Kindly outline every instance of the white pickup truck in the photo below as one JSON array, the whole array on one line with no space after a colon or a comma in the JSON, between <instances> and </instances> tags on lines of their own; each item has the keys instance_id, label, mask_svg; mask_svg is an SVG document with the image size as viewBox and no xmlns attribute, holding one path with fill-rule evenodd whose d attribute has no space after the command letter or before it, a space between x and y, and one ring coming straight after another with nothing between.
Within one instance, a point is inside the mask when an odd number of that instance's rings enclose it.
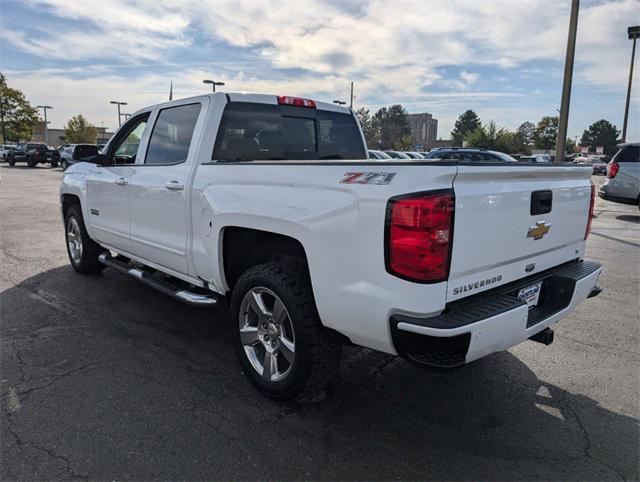
<instances>
[{"instance_id":1,"label":"white pickup truck","mask_svg":"<svg viewBox=\"0 0 640 482\"><path fill-rule=\"evenodd\" d=\"M68 253L73 268L80 273L98 273L106 266L130 275L187 303L205 306L227 303L238 356L246 376L264 393L276 399L308 398L320 395L339 364L340 346L352 343L402 357L422 366L451 369L530 339L549 344L553 339L552 327L585 299L599 293L600 264L582 260L593 214L594 188L590 181L591 167L500 162L470 162L437 160L367 160L365 141L354 113L345 107L300 98L270 95L218 93L160 104L137 111L116 133L103 151L87 162L75 163L65 171L60 193Z\"/></svg>"}]
</instances>

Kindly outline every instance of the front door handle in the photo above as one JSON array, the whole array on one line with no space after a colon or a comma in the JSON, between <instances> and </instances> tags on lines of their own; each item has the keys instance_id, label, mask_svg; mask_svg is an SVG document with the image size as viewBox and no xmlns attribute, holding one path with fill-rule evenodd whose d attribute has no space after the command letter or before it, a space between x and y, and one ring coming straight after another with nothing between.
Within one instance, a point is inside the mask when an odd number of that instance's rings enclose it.
<instances>
[{"instance_id":1,"label":"front door handle","mask_svg":"<svg viewBox=\"0 0 640 482\"><path fill-rule=\"evenodd\" d=\"M178 181L174 180L166 183L165 186L168 190L175 191L180 191L184 189L184 185Z\"/></svg>"},{"instance_id":2,"label":"front door handle","mask_svg":"<svg viewBox=\"0 0 640 482\"><path fill-rule=\"evenodd\" d=\"M122 177L121 177L114 180L115 183L120 186L124 186L128 184L128 180L126 178Z\"/></svg>"}]
</instances>

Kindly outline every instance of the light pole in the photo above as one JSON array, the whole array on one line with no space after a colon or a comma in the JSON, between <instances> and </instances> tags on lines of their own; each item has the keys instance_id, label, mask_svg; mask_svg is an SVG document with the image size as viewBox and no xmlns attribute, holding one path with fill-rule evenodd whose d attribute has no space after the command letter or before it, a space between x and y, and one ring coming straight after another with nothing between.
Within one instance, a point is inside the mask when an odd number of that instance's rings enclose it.
<instances>
[{"instance_id":1,"label":"light pole","mask_svg":"<svg viewBox=\"0 0 640 482\"><path fill-rule=\"evenodd\" d=\"M45 133L45 142L48 146L49 143L48 133L48 129L47 110L50 109L54 109L50 106L46 105L40 105L36 107L38 108L42 108L44 113L44 125Z\"/></svg>"},{"instance_id":2,"label":"light pole","mask_svg":"<svg viewBox=\"0 0 640 482\"><path fill-rule=\"evenodd\" d=\"M628 86L626 100L624 118L623 124L622 141L623 143L626 142L627 125L628 121L628 115L632 82L636 44L636 40L640 35L640 26L634 26L632 27L628 27L628 38L633 40L632 52L630 66Z\"/></svg>"},{"instance_id":3,"label":"light pole","mask_svg":"<svg viewBox=\"0 0 640 482\"><path fill-rule=\"evenodd\" d=\"M339 105L346 105L346 102L338 100L333 100L333 103Z\"/></svg>"},{"instance_id":4,"label":"light pole","mask_svg":"<svg viewBox=\"0 0 640 482\"><path fill-rule=\"evenodd\" d=\"M569 30L568 35L564 74L561 104L556 145L555 163L559 163L564 161L570 100L575 50L578 16L580 0L572 0Z\"/></svg>"},{"instance_id":5,"label":"light pole","mask_svg":"<svg viewBox=\"0 0 640 482\"><path fill-rule=\"evenodd\" d=\"M130 118L132 114L130 113L123 113L122 116L124 117L125 121L129 119Z\"/></svg>"},{"instance_id":6,"label":"light pole","mask_svg":"<svg viewBox=\"0 0 640 482\"><path fill-rule=\"evenodd\" d=\"M120 106L123 105L127 105L127 103L126 102L116 101L110 101L110 104L115 104L117 105L118 115L118 125L120 128L121 124L121 115Z\"/></svg>"},{"instance_id":7,"label":"light pole","mask_svg":"<svg viewBox=\"0 0 640 482\"><path fill-rule=\"evenodd\" d=\"M205 84L211 84L212 86L212 91L215 92L216 92L216 85L219 86L224 86L225 84L224 82L220 82L211 80L210 79L206 79L202 81Z\"/></svg>"}]
</instances>

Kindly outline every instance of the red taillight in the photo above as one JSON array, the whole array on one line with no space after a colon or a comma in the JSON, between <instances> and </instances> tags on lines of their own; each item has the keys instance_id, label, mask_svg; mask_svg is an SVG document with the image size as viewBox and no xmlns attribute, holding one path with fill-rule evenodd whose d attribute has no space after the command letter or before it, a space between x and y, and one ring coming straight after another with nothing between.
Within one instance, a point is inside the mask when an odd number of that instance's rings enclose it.
<instances>
[{"instance_id":1,"label":"red taillight","mask_svg":"<svg viewBox=\"0 0 640 482\"><path fill-rule=\"evenodd\" d=\"M595 187L592 181L591 183L591 192L589 212L587 224L585 232L584 240L586 240L590 233L591 232L592 220L594 216L595 196Z\"/></svg>"},{"instance_id":2,"label":"red taillight","mask_svg":"<svg viewBox=\"0 0 640 482\"><path fill-rule=\"evenodd\" d=\"M612 162L608 165L607 174L607 178L611 179L615 177L616 176L619 169L619 164L616 162Z\"/></svg>"},{"instance_id":3,"label":"red taillight","mask_svg":"<svg viewBox=\"0 0 640 482\"><path fill-rule=\"evenodd\" d=\"M409 280L419 282L439 282L447 279L450 265L450 248L452 240L454 205L453 190L444 190L408 197L404 196L390 200L387 209L387 230L386 263L387 269L390 273Z\"/></svg>"},{"instance_id":4,"label":"red taillight","mask_svg":"<svg viewBox=\"0 0 640 482\"><path fill-rule=\"evenodd\" d=\"M316 108L316 102L310 99L286 96L278 96L278 104L283 105L290 105L294 106L303 107Z\"/></svg>"}]
</instances>

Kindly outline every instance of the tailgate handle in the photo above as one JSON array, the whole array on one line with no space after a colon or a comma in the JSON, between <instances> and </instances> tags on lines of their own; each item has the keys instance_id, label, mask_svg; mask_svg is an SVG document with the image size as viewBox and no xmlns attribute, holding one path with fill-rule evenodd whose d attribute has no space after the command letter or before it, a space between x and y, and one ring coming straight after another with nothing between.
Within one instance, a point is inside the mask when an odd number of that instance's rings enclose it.
<instances>
[{"instance_id":1,"label":"tailgate handle","mask_svg":"<svg viewBox=\"0 0 640 482\"><path fill-rule=\"evenodd\" d=\"M553 194L551 190L541 190L532 192L531 199L530 214L533 215L545 214L551 212L552 208L552 202Z\"/></svg>"}]
</instances>

